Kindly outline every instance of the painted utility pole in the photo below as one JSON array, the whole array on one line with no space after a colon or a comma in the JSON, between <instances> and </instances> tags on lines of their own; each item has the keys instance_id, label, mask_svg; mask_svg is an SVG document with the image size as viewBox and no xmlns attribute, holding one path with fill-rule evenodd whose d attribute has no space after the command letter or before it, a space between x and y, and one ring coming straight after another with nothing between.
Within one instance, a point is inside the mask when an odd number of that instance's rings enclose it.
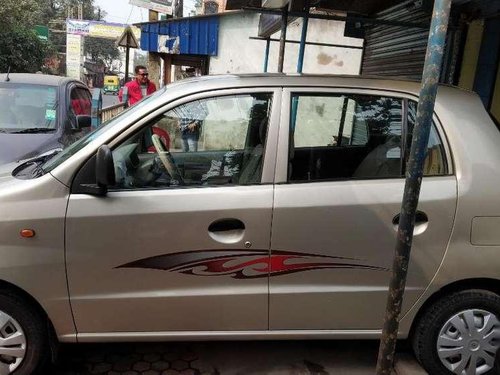
<instances>
[{"instance_id":1,"label":"painted utility pole","mask_svg":"<svg viewBox=\"0 0 500 375\"><path fill-rule=\"evenodd\" d=\"M297 67L297 73L302 73L306 42L307 38L307 33L309 17L310 8L309 5L309 0L306 0L305 8L306 14L303 18L303 22L302 27L300 44L299 49L299 53Z\"/></svg>"},{"instance_id":2,"label":"painted utility pole","mask_svg":"<svg viewBox=\"0 0 500 375\"><path fill-rule=\"evenodd\" d=\"M264 72L267 73L268 69L269 54L270 48L270 38L268 37L266 41L265 59L264 62Z\"/></svg>"},{"instance_id":3,"label":"painted utility pole","mask_svg":"<svg viewBox=\"0 0 500 375\"><path fill-rule=\"evenodd\" d=\"M282 10L281 29L280 44L279 48L278 67L278 72L281 73L283 72L284 59L285 53L286 38L288 18L288 3Z\"/></svg>"},{"instance_id":4,"label":"painted utility pole","mask_svg":"<svg viewBox=\"0 0 500 375\"><path fill-rule=\"evenodd\" d=\"M426 153L443 58L451 5L451 0L435 0L433 13L422 80L422 85L418 103L416 125L413 132L410 155L407 167L405 188L400 216L392 275L390 282L383 331L379 351L376 371L376 375L390 375L392 371L399 324L399 317L401 310L413 237L413 233Z\"/></svg>"}]
</instances>

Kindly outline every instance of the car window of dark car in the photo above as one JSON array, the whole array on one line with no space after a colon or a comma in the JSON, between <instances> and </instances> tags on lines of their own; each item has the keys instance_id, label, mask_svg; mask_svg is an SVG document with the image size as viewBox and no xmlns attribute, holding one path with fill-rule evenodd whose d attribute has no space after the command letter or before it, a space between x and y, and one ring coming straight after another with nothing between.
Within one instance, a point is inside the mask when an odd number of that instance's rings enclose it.
<instances>
[{"instance_id":1,"label":"car window of dark car","mask_svg":"<svg viewBox=\"0 0 500 375\"><path fill-rule=\"evenodd\" d=\"M70 99L70 107L74 115L86 115L91 116L91 96L88 90L82 87L76 87L71 90Z\"/></svg>"},{"instance_id":2,"label":"car window of dark car","mask_svg":"<svg viewBox=\"0 0 500 375\"><path fill-rule=\"evenodd\" d=\"M55 130L57 117L57 86L29 84L5 83L0 83L0 128L3 132L14 133L25 131L31 129L40 129Z\"/></svg>"},{"instance_id":3,"label":"car window of dark car","mask_svg":"<svg viewBox=\"0 0 500 375\"><path fill-rule=\"evenodd\" d=\"M100 127L87 134L71 145L44 163L41 167L46 174L61 164L82 149L92 141L112 127L113 127L120 123L123 118L137 112L141 111L144 106L148 105L149 102L155 100L155 98L161 95L166 91L166 88L157 91L157 92L146 98L137 104L127 109L108 121L100 125Z\"/></svg>"}]
</instances>

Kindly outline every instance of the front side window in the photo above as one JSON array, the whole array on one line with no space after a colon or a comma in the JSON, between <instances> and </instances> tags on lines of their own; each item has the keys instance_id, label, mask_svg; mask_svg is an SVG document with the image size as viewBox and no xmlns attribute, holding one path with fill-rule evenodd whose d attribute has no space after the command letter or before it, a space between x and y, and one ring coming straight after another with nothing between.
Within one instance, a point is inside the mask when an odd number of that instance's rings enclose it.
<instances>
[{"instance_id":1,"label":"front side window","mask_svg":"<svg viewBox=\"0 0 500 375\"><path fill-rule=\"evenodd\" d=\"M116 180L115 189L158 188L188 186L245 185L260 183L262 170L264 150L271 107L272 95L268 93L223 96L193 101L170 110L154 120L136 134L113 150Z\"/></svg>"},{"instance_id":2,"label":"front side window","mask_svg":"<svg viewBox=\"0 0 500 375\"><path fill-rule=\"evenodd\" d=\"M57 107L57 86L24 84L2 83L0 86L0 131L8 133L37 133L52 132L56 130Z\"/></svg>"},{"instance_id":3,"label":"front side window","mask_svg":"<svg viewBox=\"0 0 500 375\"><path fill-rule=\"evenodd\" d=\"M403 178L411 144L411 138L416 116L416 103L404 99L370 95L346 94L313 95L309 94L292 95L291 112L288 178L290 182L320 181L346 179L391 178ZM442 143L434 123L431 130L424 170L424 175L428 176L443 175L447 173L446 160ZM407 106L407 117L403 119L403 110Z\"/></svg>"}]
</instances>

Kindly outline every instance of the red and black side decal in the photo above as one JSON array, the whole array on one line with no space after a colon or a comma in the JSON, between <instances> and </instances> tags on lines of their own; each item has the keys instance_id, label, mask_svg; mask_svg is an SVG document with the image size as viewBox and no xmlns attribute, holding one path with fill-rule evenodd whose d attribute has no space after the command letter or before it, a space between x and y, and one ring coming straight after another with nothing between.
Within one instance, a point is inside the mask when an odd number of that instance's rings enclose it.
<instances>
[{"instance_id":1,"label":"red and black side decal","mask_svg":"<svg viewBox=\"0 0 500 375\"><path fill-rule=\"evenodd\" d=\"M388 269L362 264L358 259L330 256L318 255L303 253L283 251L273 251L271 255L265 250L213 250L209 251L192 251L168 254L146 258L122 265L115 268L142 268L162 270L200 276L218 276L225 275L237 279L258 278L283 275L298 272L322 269L359 269L385 271Z\"/></svg>"}]
</instances>

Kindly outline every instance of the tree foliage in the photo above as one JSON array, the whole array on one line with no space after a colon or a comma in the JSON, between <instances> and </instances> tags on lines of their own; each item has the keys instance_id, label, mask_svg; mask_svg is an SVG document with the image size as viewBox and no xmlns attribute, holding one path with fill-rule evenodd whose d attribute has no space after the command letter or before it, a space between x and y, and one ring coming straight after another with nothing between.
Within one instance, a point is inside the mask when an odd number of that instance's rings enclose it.
<instances>
[{"instance_id":1,"label":"tree foliage","mask_svg":"<svg viewBox=\"0 0 500 375\"><path fill-rule=\"evenodd\" d=\"M0 8L0 19L2 19L2 27L0 30L0 71L5 72L10 68L11 72L35 72L41 69L45 58L52 52L50 44L38 39L32 27L37 24L43 9L37 1L33 0L2 0L2 5Z\"/></svg>"},{"instance_id":2,"label":"tree foliage","mask_svg":"<svg viewBox=\"0 0 500 375\"><path fill-rule=\"evenodd\" d=\"M88 20L102 20L105 14L98 8L94 6L94 0L38 0L39 6L41 10L39 14L39 21L46 24L55 19L77 18L78 16L78 4L82 2L83 8L83 19Z\"/></svg>"},{"instance_id":3,"label":"tree foliage","mask_svg":"<svg viewBox=\"0 0 500 375\"><path fill-rule=\"evenodd\" d=\"M84 43L84 49L86 54L90 56L93 61L96 62L102 61L108 68L111 68L112 62L120 57L120 52L114 40L108 39L90 37L86 37Z\"/></svg>"},{"instance_id":4,"label":"tree foliage","mask_svg":"<svg viewBox=\"0 0 500 375\"><path fill-rule=\"evenodd\" d=\"M94 0L1 0L0 17L2 24L0 31L0 72L6 72L10 66L11 72L34 72L42 69L45 59L55 54L55 46L64 46L66 42L65 33L50 33L50 43L40 41L33 30L35 25L43 25L53 29L55 20L62 22L69 16L76 18L78 14L78 4L83 3L83 19L90 20L101 20L105 14L94 6Z\"/></svg>"},{"instance_id":5,"label":"tree foliage","mask_svg":"<svg viewBox=\"0 0 500 375\"><path fill-rule=\"evenodd\" d=\"M9 32L5 33L4 31L0 31L0 72L6 72L10 69L11 72L28 72L32 73L41 70L45 59L52 51L49 44L39 39L33 31L26 28L16 28Z\"/></svg>"},{"instance_id":6,"label":"tree foliage","mask_svg":"<svg viewBox=\"0 0 500 375\"><path fill-rule=\"evenodd\" d=\"M17 28L24 28L36 24L41 14L41 8L39 3L34 0L2 0L2 5L0 8L0 18L2 21L2 31Z\"/></svg>"}]
</instances>

